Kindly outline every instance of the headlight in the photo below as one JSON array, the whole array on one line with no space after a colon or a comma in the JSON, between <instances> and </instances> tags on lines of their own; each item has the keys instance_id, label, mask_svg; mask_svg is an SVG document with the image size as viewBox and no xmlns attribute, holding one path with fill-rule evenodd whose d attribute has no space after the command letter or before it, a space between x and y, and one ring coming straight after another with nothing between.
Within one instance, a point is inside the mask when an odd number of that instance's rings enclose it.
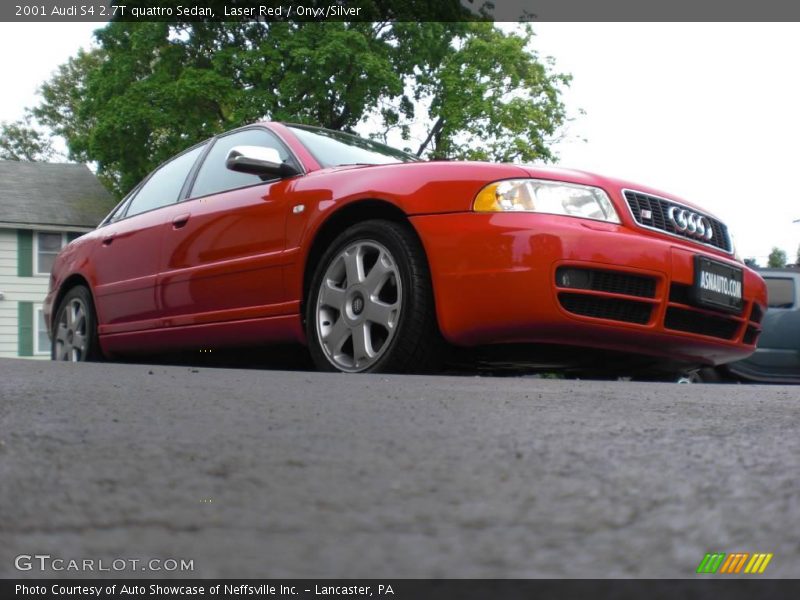
<instances>
[{"instance_id":1,"label":"headlight","mask_svg":"<svg viewBox=\"0 0 800 600\"><path fill-rule=\"evenodd\" d=\"M604 191L599 188L575 184L534 179L515 179L491 183L482 189L475 198L472 209L479 212L536 212L570 216L605 221L619 224L620 220L612 203Z\"/></svg>"}]
</instances>

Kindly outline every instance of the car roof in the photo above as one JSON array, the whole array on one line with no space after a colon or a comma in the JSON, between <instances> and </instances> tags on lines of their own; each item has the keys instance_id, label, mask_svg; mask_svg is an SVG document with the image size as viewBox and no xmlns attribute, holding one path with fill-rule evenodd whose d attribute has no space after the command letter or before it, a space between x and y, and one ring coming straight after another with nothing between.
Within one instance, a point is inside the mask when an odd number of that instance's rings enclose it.
<instances>
[{"instance_id":1,"label":"car roof","mask_svg":"<svg viewBox=\"0 0 800 600\"><path fill-rule=\"evenodd\" d=\"M781 268L757 268L758 272L764 277L767 278L771 276L780 276L784 277L789 276L793 278L800 278L800 266L793 265Z\"/></svg>"}]
</instances>

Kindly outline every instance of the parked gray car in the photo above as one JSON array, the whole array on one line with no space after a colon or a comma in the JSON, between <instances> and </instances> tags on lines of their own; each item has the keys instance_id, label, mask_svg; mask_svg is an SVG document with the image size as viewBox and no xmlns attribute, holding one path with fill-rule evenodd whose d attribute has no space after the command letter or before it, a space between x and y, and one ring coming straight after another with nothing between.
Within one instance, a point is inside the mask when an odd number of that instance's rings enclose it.
<instances>
[{"instance_id":1,"label":"parked gray car","mask_svg":"<svg viewBox=\"0 0 800 600\"><path fill-rule=\"evenodd\" d=\"M762 330L755 353L746 359L727 364L712 371L705 369L699 374L703 381L736 380L770 383L800 383L800 267L796 266L780 269L760 269L759 272L766 282L768 291L768 309L763 317Z\"/></svg>"}]
</instances>

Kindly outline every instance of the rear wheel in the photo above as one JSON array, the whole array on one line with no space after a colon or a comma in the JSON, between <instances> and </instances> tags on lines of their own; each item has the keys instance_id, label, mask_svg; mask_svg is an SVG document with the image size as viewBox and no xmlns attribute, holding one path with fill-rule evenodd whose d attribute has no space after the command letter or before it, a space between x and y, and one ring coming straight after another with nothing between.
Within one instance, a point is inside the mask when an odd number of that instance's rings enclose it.
<instances>
[{"instance_id":1,"label":"rear wheel","mask_svg":"<svg viewBox=\"0 0 800 600\"><path fill-rule=\"evenodd\" d=\"M93 302L89 290L84 286L77 286L70 289L65 295L59 305L54 322L52 339L51 354L52 360L79 362L99 360L102 356L100 352L97 336L97 324Z\"/></svg>"},{"instance_id":2,"label":"rear wheel","mask_svg":"<svg viewBox=\"0 0 800 600\"><path fill-rule=\"evenodd\" d=\"M351 372L400 372L429 370L435 368L441 355L442 342L437 327L430 277L424 252L415 234L406 226L391 221L371 220L353 226L339 235L319 262L311 282L306 308L306 325L311 356L320 370Z\"/></svg>"}]
</instances>

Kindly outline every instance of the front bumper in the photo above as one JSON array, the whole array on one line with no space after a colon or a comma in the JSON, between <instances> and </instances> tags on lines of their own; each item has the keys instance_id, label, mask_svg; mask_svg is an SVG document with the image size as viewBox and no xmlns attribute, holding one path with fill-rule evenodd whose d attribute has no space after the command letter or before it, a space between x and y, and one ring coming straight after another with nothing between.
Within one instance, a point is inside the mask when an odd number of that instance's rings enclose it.
<instances>
[{"instance_id":1,"label":"front bumper","mask_svg":"<svg viewBox=\"0 0 800 600\"><path fill-rule=\"evenodd\" d=\"M447 341L462 346L516 343L544 343L613 350L706 365L721 364L746 357L754 351L766 305L766 287L759 274L725 256L709 251L704 247L620 225L562 216L524 213L469 213L415 216L411 219L424 245L429 260L440 328ZM694 280L694 257L697 253L744 269L742 314L730 314L693 306L687 296ZM600 272L613 283L596 289L572 289L557 283L557 272L564 267ZM650 282L643 288L635 283Z\"/></svg>"}]
</instances>

